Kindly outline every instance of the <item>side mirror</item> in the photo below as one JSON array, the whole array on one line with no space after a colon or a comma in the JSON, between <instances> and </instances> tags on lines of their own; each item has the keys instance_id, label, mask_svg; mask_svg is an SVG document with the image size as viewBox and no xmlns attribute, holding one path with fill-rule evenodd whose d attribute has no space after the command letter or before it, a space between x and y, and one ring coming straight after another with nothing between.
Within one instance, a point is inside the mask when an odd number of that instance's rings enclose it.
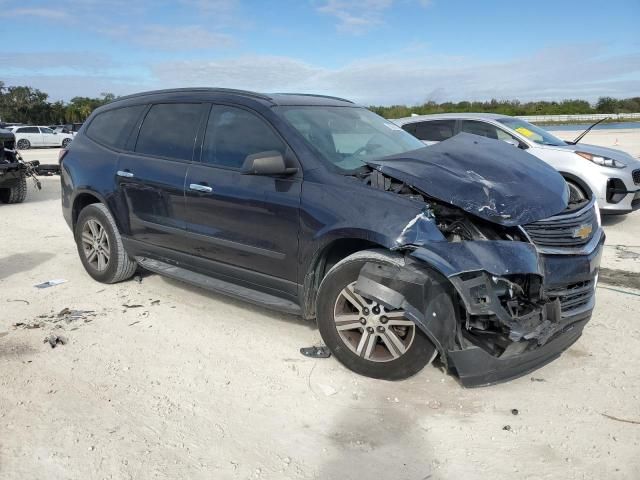
<instances>
[{"instance_id":1,"label":"side mirror","mask_svg":"<svg viewBox=\"0 0 640 480\"><path fill-rule=\"evenodd\" d=\"M247 175L263 175L267 176L272 175L289 175L297 172L298 168L287 168L282 153L275 151L266 151L246 156L241 172Z\"/></svg>"}]
</instances>

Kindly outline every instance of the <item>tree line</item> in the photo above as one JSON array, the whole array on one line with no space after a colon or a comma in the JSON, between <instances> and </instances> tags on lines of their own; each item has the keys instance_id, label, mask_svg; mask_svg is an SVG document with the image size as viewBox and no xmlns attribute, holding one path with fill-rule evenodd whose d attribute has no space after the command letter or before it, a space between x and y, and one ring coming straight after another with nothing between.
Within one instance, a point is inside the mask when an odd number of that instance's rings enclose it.
<instances>
[{"instance_id":1,"label":"tree line","mask_svg":"<svg viewBox=\"0 0 640 480\"><path fill-rule=\"evenodd\" d=\"M386 118L400 118L415 114L478 112L496 113L515 116L530 115L580 114L601 113L640 113L640 97L621 99L609 97L602 97L593 105L587 101L576 99L557 101L522 102L515 100L468 101L439 103L431 101L415 106L398 105L388 106L375 106L369 107L375 112ZM68 102L50 102L48 94L40 90L27 86L7 86L0 80L0 121L14 123L37 124L58 124L82 122L91 114L94 109L117 98L111 93L102 93L98 98L82 97L74 97Z\"/></svg>"},{"instance_id":2,"label":"tree line","mask_svg":"<svg viewBox=\"0 0 640 480\"><path fill-rule=\"evenodd\" d=\"M576 99L557 101L547 101L521 102L517 100L495 100L479 102L462 101L457 103L451 102L438 103L430 101L418 106L395 105L391 106L374 106L370 108L384 118L400 118L409 116L413 113L420 115L428 114L478 112L503 114L512 116L537 115L591 114L598 113L609 114L616 113L635 113L640 112L640 97L635 97L623 99L618 99L610 97L600 97L595 104L591 104L587 101Z\"/></svg>"},{"instance_id":3,"label":"tree line","mask_svg":"<svg viewBox=\"0 0 640 480\"><path fill-rule=\"evenodd\" d=\"M47 93L28 86L6 86L4 82L0 80L0 121L10 123L17 123L47 125L82 122L98 107L115 99L115 95L111 93L102 93L99 98L81 97L74 97L68 102L57 101L51 102Z\"/></svg>"}]
</instances>

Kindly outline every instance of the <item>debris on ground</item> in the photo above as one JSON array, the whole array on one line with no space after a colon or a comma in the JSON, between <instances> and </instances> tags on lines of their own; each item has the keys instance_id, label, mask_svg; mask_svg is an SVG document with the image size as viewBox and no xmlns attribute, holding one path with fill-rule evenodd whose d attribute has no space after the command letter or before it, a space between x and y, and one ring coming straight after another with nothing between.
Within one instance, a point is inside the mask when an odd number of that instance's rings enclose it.
<instances>
[{"instance_id":1,"label":"debris on ground","mask_svg":"<svg viewBox=\"0 0 640 480\"><path fill-rule=\"evenodd\" d=\"M26 300L22 299L8 299L5 301L10 302L22 302L26 304L26 305L30 305L30 302Z\"/></svg>"},{"instance_id":2,"label":"debris on ground","mask_svg":"<svg viewBox=\"0 0 640 480\"><path fill-rule=\"evenodd\" d=\"M52 325L56 328L63 328L63 323L69 324L81 320L85 323L93 322L93 317L97 316L96 312L92 310L76 310L68 308L64 308L58 313L43 314L38 316L37 319L29 322L17 322L13 324L13 328L30 329L37 329Z\"/></svg>"},{"instance_id":3,"label":"debris on ground","mask_svg":"<svg viewBox=\"0 0 640 480\"><path fill-rule=\"evenodd\" d=\"M53 279L33 286L36 288L42 289L47 288L61 284L65 283L68 281L65 279Z\"/></svg>"},{"instance_id":4,"label":"debris on ground","mask_svg":"<svg viewBox=\"0 0 640 480\"><path fill-rule=\"evenodd\" d=\"M601 413L601 415L609 419L620 422L633 424L640 425L640 421L636 420L632 420L626 419L621 418L606 414L607 413Z\"/></svg>"},{"instance_id":5,"label":"debris on ground","mask_svg":"<svg viewBox=\"0 0 640 480\"><path fill-rule=\"evenodd\" d=\"M531 382L546 382L546 380L542 378L532 377L530 378Z\"/></svg>"},{"instance_id":6,"label":"debris on ground","mask_svg":"<svg viewBox=\"0 0 640 480\"><path fill-rule=\"evenodd\" d=\"M502 429L502 430L507 431L511 431L511 426L509 425L505 425Z\"/></svg>"},{"instance_id":7,"label":"debris on ground","mask_svg":"<svg viewBox=\"0 0 640 480\"><path fill-rule=\"evenodd\" d=\"M123 304L122 306L126 308L126 309L141 308L145 305L137 304Z\"/></svg>"},{"instance_id":8,"label":"debris on ground","mask_svg":"<svg viewBox=\"0 0 640 480\"><path fill-rule=\"evenodd\" d=\"M65 345L69 342L68 341L67 337L60 335L51 334L44 339L43 343L49 343L50 347L55 349L57 345Z\"/></svg>"},{"instance_id":9,"label":"debris on ground","mask_svg":"<svg viewBox=\"0 0 640 480\"><path fill-rule=\"evenodd\" d=\"M158 305L160 304L160 300L156 300L158 299L151 301L151 305L154 306Z\"/></svg>"},{"instance_id":10,"label":"debris on ground","mask_svg":"<svg viewBox=\"0 0 640 480\"><path fill-rule=\"evenodd\" d=\"M135 321L129 324L128 326L132 326L141 322L142 321L138 320L136 321Z\"/></svg>"},{"instance_id":11,"label":"debris on ground","mask_svg":"<svg viewBox=\"0 0 640 480\"><path fill-rule=\"evenodd\" d=\"M142 281L143 277L139 274L137 274L132 278L138 283L142 283Z\"/></svg>"},{"instance_id":12,"label":"debris on ground","mask_svg":"<svg viewBox=\"0 0 640 480\"><path fill-rule=\"evenodd\" d=\"M300 353L305 356L312 358L329 358L331 355L331 353L327 346L314 346L310 347L306 347L300 348Z\"/></svg>"},{"instance_id":13,"label":"debris on ground","mask_svg":"<svg viewBox=\"0 0 640 480\"><path fill-rule=\"evenodd\" d=\"M519 410L514 408L514 409L511 410L512 415L517 415L519 414Z\"/></svg>"}]
</instances>

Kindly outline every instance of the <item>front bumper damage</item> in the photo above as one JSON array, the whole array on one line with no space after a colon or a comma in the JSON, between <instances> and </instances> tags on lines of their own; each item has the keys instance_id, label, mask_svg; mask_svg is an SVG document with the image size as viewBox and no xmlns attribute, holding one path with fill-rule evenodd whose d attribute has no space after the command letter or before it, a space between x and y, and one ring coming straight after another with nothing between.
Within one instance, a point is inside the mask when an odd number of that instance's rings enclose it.
<instances>
[{"instance_id":1,"label":"front bumper damage","mask_svg":"<svg viewBox=\"0 0 640 480\"><path fill-rule=\"evenodd\" d=\"M415 249L406 255L405 267L368 263L362 268L355 287L357 292L390 308L401 308L436 345L442 360L466 387L489 385L519 377L555 359L580 337L583 328L590 318L593 307L593 299L604 234L600 232L600 241L590 254L572 256L542 255L531 243L502 241L434 242Z\"/></svg>"}]
</instances>

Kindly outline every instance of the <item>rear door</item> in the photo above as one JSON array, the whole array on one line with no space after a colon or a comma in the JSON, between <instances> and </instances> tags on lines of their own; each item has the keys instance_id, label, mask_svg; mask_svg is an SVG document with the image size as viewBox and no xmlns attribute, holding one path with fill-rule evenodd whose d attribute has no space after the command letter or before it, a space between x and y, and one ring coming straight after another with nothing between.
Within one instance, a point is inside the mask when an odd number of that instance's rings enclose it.
<instances>
[{"instance_id":1,"label":"rear door","mask_svg":"<svg viewBox=\"0 0 640 480\"><path fill-rule=\"evenodd\" d=\"M191 253L209 260L209 268L222 268L226 274L241 279L253 279L263 285L270 284L276 289L296 294L299 210L302 175L301 170L296 174L288 177L247 175L241 174L241 168L247 155L268 151L280 152L289 166L298 166L297 161L284 141L270 124L256 112L235 106L212 105L205 132L200 162L189 166L186 184L186 195Z\"/></svg>"},{"instance_id":2,"label":"rear door","mask_svg":"<svg viewBox=\"0 0 640 480\"><path fill-rule=\"evenodd\" d=\"M42 146L42 136L38 128L39 127L20 127L16 130L16 134L17 140L24 138L30 142L31 146Z\"/></svg>"},{"instance_id":3,"label":"rear door","mask_svg":"<svg viewBox=\"0 0 640 480\"><path fill-rule=\"evenodd\" d=\"M201 103L166 103L151 105L146 113L130 152L123 153L119 156L117 173L119 194L126 205L130 230L133 239L148 245L177 250L183 250L186 221L184 186L187 167L193 158L195 141L200 124L204 117L205 105Z\"/></svg>"}]
</instances>

